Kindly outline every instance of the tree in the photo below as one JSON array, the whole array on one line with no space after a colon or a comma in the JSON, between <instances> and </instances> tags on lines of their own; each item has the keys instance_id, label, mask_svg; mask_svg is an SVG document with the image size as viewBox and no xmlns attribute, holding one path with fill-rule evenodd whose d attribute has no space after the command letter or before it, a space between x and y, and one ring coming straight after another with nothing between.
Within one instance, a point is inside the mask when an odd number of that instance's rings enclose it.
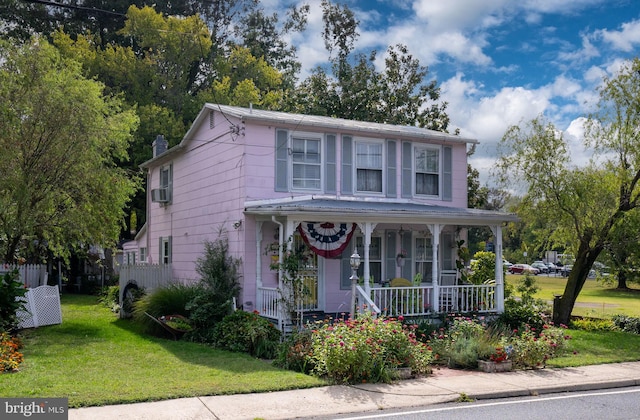
<instances>
[{"instance_id":1,"label":"tree","mask_svg":"<svg viewBox=\"0 0 640 420\"><path fill-rule=\"evenodd\" d=\"M440 91L435 80L424 84L429 68L420 65L419 61L412 56L405 45L399 44L388 47L384 61L384 68L380 71L376 70L377 52L373 51L368 54L354 54L355 42L359 35L357 29L359 23L354 14L346 5L334 5L328 0L322 0L324 28L322 35L330 58L332 75L328 74L325 68L319 67L293 91L285 101L285 110L314 115L324 115L354 120L406 125L414 125L439 131L447 131L449 119L446 113L447 103L439 103Z\"/></svg>"},{"instance_id":2,"label":"tree","mask_svg":"<svg viewBox=\"0 0 640 420\"><path fill-rule=\"evenodd\" d=\"M611 238L614 227L627 212L637 208L640 195L640 140L637 135L640 124L640 60L634 59L623 66L618 74L611 78L605 78L600 92L600 99L597 109L587 120L585 136L585 146L592 148L596 157L585 167L579 168L571 165L568 146L561 133L551 124L538 117L524 127L514 126L509 128L501 142L502 148L498 164L500 180L524 184L527 192L523 200L529 211L536 214L539 219L546 220L546 228L552 241L568 244L575 256L575 261L562 296L554 308L554 322L567 324L578 296L594 263Z\"/></svg>"},{"instance_id":3,"label":"tree","mask_svg":"<svg viewBox=\"0 0 640 420\"><path fill-rule=\"evenodd\" d=\"M139 185L138 177L116 166L117 161L126 161L128 143L139 121L132 110L124 110L120 99L103 95L104 85L96 81L84 79L79 62L62 58L56 49L41 38L36 38L22 46L0 43L0 147L4 154L0 162L0 250L5 261L12 261L26 241L44 243L56 256L68 256L72 248L87 245L110 246L118 239L124 219L124 207Z\"/></svg>"},{"instance_id":4,"label":"tree","mask_svg":"<svg viewBox=\"0 0 640 420\"><path fill-rule=\"evenodd\" d=\"M625 214L613 227L610 239L604 248L607 253L609 263L616 280L618 289L628 289L628 282L638 282L640 279L636 269L640 264L640 212L634 210ZM603 279L608 282L614 279Z\"/></svg>"}]
</instances>

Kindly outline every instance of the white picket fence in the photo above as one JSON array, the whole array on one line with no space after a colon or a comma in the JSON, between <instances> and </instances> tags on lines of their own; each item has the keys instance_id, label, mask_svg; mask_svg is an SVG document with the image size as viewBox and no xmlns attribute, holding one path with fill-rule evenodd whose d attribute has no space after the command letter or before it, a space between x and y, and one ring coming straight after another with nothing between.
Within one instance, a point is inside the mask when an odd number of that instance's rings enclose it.
<instances>
[{"instance_id":1,"label":"white picket fence","mask_svg":"<svg viewBox=\"0 0 640 420\"><path fill-rule=\"evenodd\" d=\"M119 270L119 278L120 294L119 299L120 305L122 308L125 291L130 284L135 285L136 288L143 289L148 292L162 286L170 284L174 281L170 264L140 264L136 265L122 265Z\"/></svg>"},{"instance_id":2,"label":"white picket fence","mask_svg":"<svg viewBox=\"0 0 640 420\"><path fill-rule=\"evenodd\" d=\"M19 272L20 277L19 281L24 284L28 288L34 288L42 285L46 285L47 281L47 274L46 265L38 264L11 265L7 264L2 264L0 267L0 275L17 268Z\"/></svg>"},{"instance_id":3,"label":"white picket fence","mask_svg":"<svg viewBox=\"0 0 640 420\"><path fill-rule=\"evenodd\" d=\"M62 324L62 316L59 291L57 286L47 286L45 285L29 289L23 299L26 303L25 308L17 312L17 316L19 321L18 328L22 329L27 328L35 328L41 326L58 324Z\"/></svg>"}]
</instances>

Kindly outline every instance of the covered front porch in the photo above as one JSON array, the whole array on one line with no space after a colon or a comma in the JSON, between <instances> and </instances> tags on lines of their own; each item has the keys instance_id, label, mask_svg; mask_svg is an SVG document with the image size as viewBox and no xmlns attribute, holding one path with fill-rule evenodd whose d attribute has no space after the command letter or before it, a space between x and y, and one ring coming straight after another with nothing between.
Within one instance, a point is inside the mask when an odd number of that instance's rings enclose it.
<instances>
[{"instance_id":1,"label":"covered front porch","mask_svg":"<svg viewBox=\"0 0 640 420\"><path fill-rule=\"evenodd\" d=\"M276 262L282 262L282 250L296 252L296 237L301 236L309 244L304 232L311 229L318 243L311 245L321 248L323 242L336 242L326 246L335 248L340 241L338 255L313 251L320 254L305 261L302 286L312 291L296 303L299 312L345 314L366 311L379 315L413 317L433 317L449 313L498 313L504 310L504 283L502 265L502 225L508 221L515 220L515 216L498 212L443 207L405 202L399 203L320 199L288 200L247 206L245 213L256 220L256 241L258 250L266 246L261 239L270 235L278 240L273 246L274 252L270 257ZM460 244L466 239L466 229L470 226L488 226L493 233L496 258L495 277L480 284L467 284L457 263ZM260 266L258 259L255 307L262 315L278 321L280 325L286 324L288 317L282 307L282 272L272 280ZM356 253L362 261L356 270L352 270L349 260ZM323 237L323 228L333 239Z\"/></svg>"}]
</instances>

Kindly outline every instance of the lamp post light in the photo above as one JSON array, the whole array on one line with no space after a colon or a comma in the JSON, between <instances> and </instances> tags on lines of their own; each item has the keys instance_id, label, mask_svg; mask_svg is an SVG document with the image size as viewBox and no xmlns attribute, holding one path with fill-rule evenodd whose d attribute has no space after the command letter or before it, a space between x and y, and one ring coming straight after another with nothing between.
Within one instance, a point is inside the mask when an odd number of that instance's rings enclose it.
<instances>
[{"instance_id":1,"label":"lamp post light","mask_svg":"<svg viewBox=\"0 0 640 420\"><path fill-rule=\"evenodd\" d=\"M360 256L356 249L352 255L351 254L350 261L350 265L352 270L352 274L350 278L351 282L351 289L352 293L351 300L351 319L355 319L355 314L356 292L356 286L358 278L357 271L360 265L361 261Z\"/></svg>"}]
</instances>

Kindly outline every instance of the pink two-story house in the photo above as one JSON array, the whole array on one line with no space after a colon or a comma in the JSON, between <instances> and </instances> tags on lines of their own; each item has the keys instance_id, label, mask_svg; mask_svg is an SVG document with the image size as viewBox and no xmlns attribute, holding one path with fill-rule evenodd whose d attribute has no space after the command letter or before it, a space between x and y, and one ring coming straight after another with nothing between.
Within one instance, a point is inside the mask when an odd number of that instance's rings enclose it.
<instances>
[{"instance_id":1,"label":"pink two-story house","mask_svg":"<svg viewBox=\"0 0 640 420\"><path fill-rule=\"evenodd\" d=\"M184 281L197 280L196 261L202 254L204 241L216 239L221 231L227 235L232 255L242 259L242 293L237 304L243 308L281 321L285 318L279 305L280 274L271 268L284 244L308 250L303 274L308 293L301 306L308 312L349 313L354 292L358 303L378 312L425 316L450 311L500 312L503 308L502 231L503 223L517 219L511 214L467 208L467 147L476 140L411 126L400 126L211 104L206 104L180 143L169 150L160 135L154 143L154 157L142 165L148 176L147 223L133 242L127 243L124 250L137 263L169 266L172 279ZM459 284L456 268L457 241L465 239L468 226L489 226L493 231L497 265L495 282L483 285ZM357 272L361 282L354 289L349 258L355 251L363 260ZM400 287L394 277L407 279ZM123 278L123 286L134 279Z\"/></svg>"}]
</instances>

